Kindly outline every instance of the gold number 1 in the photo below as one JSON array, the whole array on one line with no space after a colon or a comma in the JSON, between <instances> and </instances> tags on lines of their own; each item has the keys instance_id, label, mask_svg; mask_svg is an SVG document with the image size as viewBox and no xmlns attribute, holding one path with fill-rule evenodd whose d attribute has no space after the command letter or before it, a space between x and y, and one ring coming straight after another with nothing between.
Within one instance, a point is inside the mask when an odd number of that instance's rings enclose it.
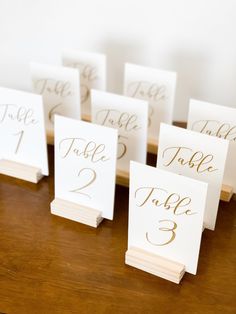
<instances>
[{"instance_id":1,"label":"gold number 1","mask_svg":"<svg viewBox=\"0 0 236 314\"><path fill-rule=\"evenodd\" d=\"M23 130L13 135L18 136L19 134L19 139L17 143L16 149L15 150L15 154L17 154L19 149L20 145L21 144L24 133L24 130Z\"/></svg>"}]
</instances>

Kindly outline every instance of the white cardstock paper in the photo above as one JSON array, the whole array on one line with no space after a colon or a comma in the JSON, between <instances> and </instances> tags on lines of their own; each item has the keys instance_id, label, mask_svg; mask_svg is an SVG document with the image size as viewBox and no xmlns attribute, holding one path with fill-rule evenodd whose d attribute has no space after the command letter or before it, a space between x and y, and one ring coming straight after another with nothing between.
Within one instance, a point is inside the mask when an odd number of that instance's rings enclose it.
<instances>
[{"instance_id":1,"label":"white cardstock paper","mask_svg":"<svg viewBox=\"0 0 236 314\"><path fill-rule=\"evenodd\" d=\"M229 148L227 157L223 182L226 185L233 187L233 192L236 193L236 108L227 107L213 104L201 101L191 99L190 102L188 120L187 128L194 131L229 140Z\"/></svg>"},{"instance_id":2,"label":"white cardstock paper","mask_svg":"<svg viewBox=\"0 0 236 314\"><path fill-rule=\"evenodd\" d=\"M201 181L208 183L208 191L204 221L204 227L214 230L216 221L219 202L225 165L229 144L227 140L209 136L181 128L165 124L161 124L160 131L160 136L158 148L157 167L162 169L192 178Z\"/></svg>"},{"instance_id":3,"label":"white cardstock paper","mask_svg":"<svg viewBox=\"0 0 236 314\"><path fill-rule=\"evenodd\" d=\"M135 162L131 162L130 179L129 212L128 247L136 247L152 253L185 265L186 271L196 275L202 233L203 221L208 184L196 180L152 167L140 164Z\"/></svg>"},{"instance_id":4,"label":"white cardstock paper","mask_svg":"<svg viewBox=\"0 0 236 314\"><path fill-rule=\"evenodd\" d=\"M80 111L80 99L79 78L79 74L77 70L60 66L48 65L35 63L31 63L30 65L32 81L32 88L34 92L43 96L44 109L45 113L46 131L53 133L54 127L54 115L56 114L74 118L79 119L81 118Z\"/></svg>"},{"instance_id":5,"label":"white cardstock paper","mask_svg":"<svg viewBox=\"0 0 236 314\"><path fill-rule=\"evenodd\" d=\"M102 126L96 125L90 123L56 115L55 122L55 197L61 199L102 211L102 217L113 220L114 197L116 173L116 165L117 143L118 132L116 130Z\"/></svg>"},{"instance_id":6,"label":"white cardstock paper","mask_svg":"<svg viewBox=\"0 0 236 314\"><path fill-rule=\"evenodd\" d=\"M157 144L159 136L159 131L160 123L164 122L168 124L172 124L175 98L176 80L177 76L175 72L172 72L160 70L132 64L126 64L125 67L124 90L124 94L128 96L145 100L149 101L149 121L148 140Z\"/></svg>"},{"instance_id":7,"label":"white cardstock paper","mask_svg":"<svg viewBox=\"0 0 236 314\"><path fill-rule=\"evenodd\" d=\"M82 114L85 119L90 119L91 111L91 97L90 93L91 89L106 90L106 57L104 54L96 53L84 52L73 50L68 50L63 52L62 59L64 67L65 66L74 68L79 69L80 73L80 80L81 98Z\"/></svg>"},{"instance_id":8,"label":"white cardstock paper","mask_svg":"<svg viewBox=\"0 0 236 314\"><path fill-rule=\"evenodd\" d=\"M47 149L44 116L42 97L39 95L1 87L0 92L0 159L5 159L13 161L38 168L40 169L43 175L48 175L48 166Z\"/></svg>"},{"instance_id":9,"label":"white cardstock paper","mask_svg":"<svg viewBox=\"0 0 236 314\"><path fill-rule=\"evenodd\" d=\"M147 138L148 116L148 103L145 101L96 90L91 90L92 114L92 123L98 124L113 128L118 129L118 141L117 164L117 169L127 172L129 172L129 167L131 159L142 163L146 163L147 147Z\"/></svg>"}]
</instances>

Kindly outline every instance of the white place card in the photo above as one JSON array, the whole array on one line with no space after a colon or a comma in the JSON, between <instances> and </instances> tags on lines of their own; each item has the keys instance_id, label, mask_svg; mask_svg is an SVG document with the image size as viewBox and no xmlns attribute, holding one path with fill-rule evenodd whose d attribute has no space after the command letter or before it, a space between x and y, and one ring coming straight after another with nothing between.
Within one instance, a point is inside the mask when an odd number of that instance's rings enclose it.
<instances>
[{"instance_id":1,"label":"white place card","mask_svg":"<svg viewBox=\"0 0 236 314\"><path fill-rule=\"evenodd\" d=\"M48 167L47 150L45 128L43 106L42 97L34 94L11 89L3 88L1 86L0 91L0 159L3 159L12 161L26 165L35 167L40 169L43 175L48 175Z\"/></svg>"},{"instance_id":2,"label":"white place card","mask_svg":"<svg viewBox=\"0 0 236 314\"><path fill-rule=\"evenodd\" d=\"M43 96L44 109L45 113L46 130L53 133L54 127L54 115L56 114L74 118L79 119L81 118L80 113L80 99L79 78L79 74L77 70L60 66L48 65L35 63L31 63L30 65L32 81L32 87L34 92Z\"/></svg>"},{"instance_id":3,"label":"white place card","mask_svg":"<svg viewBox=\"0 0 236 314\"><path fill-rule=\"evenodd\" d=\"M117 139L118 135L117 130L73 119L60 116L55 116L55 197L67 201L101 211L103 218L113 219L114 196L116 171Z\"/></svg>"},{"instance_id":4,"label":"white place card","mask_svg":"<svg viewBox=\"0 0 236 314\"><path fill-rule=\"evenodd\" d=\"M149 126L148 137L149 141L153 142L157 144L159 136L159 131L160 123L164 122L168 124L172 124L175 98L176 80L177 76L175 72L172 72L160 70L132 64L126 64L125 67L124 90L124 94L128 96L145 100L149 101Z\"/></svg>"},{"instance_id":5,"label":"white place card","mask_svg":"<svg viewBox=\"0 0 236 314\"><path fill-rule=\"evenodd\" d=\"M207 184L193 179L141 164L135 162L131 162L130 177L129 212L128 247L135 247L185 265L186 271L196 275L200 247L207 190Z\"/></svg>"},{"instance_id":6,"label":"white place card","mask_svg":"<svg viewBox=\"0 0 236 314\"><path fill-rule=\"evenodd\" d=\"M216 221L222 183L224 171L228 148L228 141L218 138L212 137L188 130L162 123L160 129L160 135L158 148L157 167L169 171L208 183L208 191L205 215L204 220L204 227L214 230Z\"/></svg>"},{"instance_id":7,"label":"white place card","mask_svg":"<svg viewBox=\"0 0 236 314\"><path fill-rule=\"evenodd\" d=\"M230 141L229 146L228 154L226 162L225 171L223 181L224 184L232 187L235 194L236 192L236 108L227 107L213 104L206 102L191 99L190 102L188 120L187 128L197 132L229 140Z\"/></svg>"},{"instance_id":8,"label":"white place card","mask_svg":"<svg viewBox=\"0 0 236 314\"><path fill-rule=\"evenodd\" d=\"M81 98L82 114L85 119L90 119L91 111L91 98L90 93L91 89L106 90L106 56L103 54L97 53L83 52L75 50L68 50L63 52L62 58L64 67L66 66L79 69L80 73L80 80Z\"/></svg>"},{"instance_id":9,"label":"white place card","mask_svg":"<svg viewBox=\"0 0 236 314\"><path fill-rule=\"evenodd\" d=\"M113 128L118 129L118 141L117 164L117 169L129 173L130 160L146 163L147 147L148 110L148 103L145 101L96 90L91 90L92 114L92 122L98 124L107 126Z\"/></svg>"}]
</instances>

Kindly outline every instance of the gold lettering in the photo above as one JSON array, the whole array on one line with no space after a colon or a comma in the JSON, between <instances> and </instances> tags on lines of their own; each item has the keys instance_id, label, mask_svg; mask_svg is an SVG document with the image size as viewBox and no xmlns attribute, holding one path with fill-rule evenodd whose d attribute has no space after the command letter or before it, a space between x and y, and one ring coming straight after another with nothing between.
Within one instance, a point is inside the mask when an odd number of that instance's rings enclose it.
<instances>
[{"instance_id":1,"label":"gold lettering","mask_svg":"<svg viewBox=\"0 0 236 314\"><path fill-rule=\"evenodd\" d=\"M28 126L32 124L37 124L38 122L34 117L34 111L32 108L28 108L24 106L19 106L16 104L0 104L0 109L2 109L2 113L0 115L0 123L3 123L6 119L10 120L14 120L18 122L18 123L22 123L23 125Z\"/></svg>"},{"instance_id":2,"label":"gold lettering","mask_svg":"<svg viewBox=\"0 0 236 314\"><path fill-rule=\"evenodd\" d=\"M151 244L157 246L164 246L170 244L175 239L176 235L175 230L177 229L177 225L174 221L170 220L160 220L159 223L171 223L174 225L171 227L159 227L159 229L158 230L166 232L171 232L171 236L169 240L163 243L155 243L154 241L150 240L149 234L150 233L146 232L146 240Z\"/></svg>"},{"instance_id":3,"label":"gold lettering","mask_svg":"<svg viewBox=\"0 0 236 314\"><path fill-rule=\"evenodd\" d=\"M191 149L187 147L183 147L179 146L181 147L169 147L164 150L162 154L162 158L165 159L163 165L166 167L170 166L172 163L176 162L180 164L182 166L186 166L186 165L190 168L196 168L197 173L209 172L213 172L219 170L210 165L209 164L213 161L214 157L214 156L210 154L204 155L204 153L200 151L195 152ZM186 158L180 157L181 153L183 153L184 152L190 152L191 153L190 157ZM165 157L169 152L169 155L166 159Z\"/></svg>"},{"instance_id":4,"label":"gold lettering","mask_svg":"<svg viewBox=\"0 0 236 314\"><path fill-rule=\"evenodd\" d=\"M105 144L97 144L93 141L87 141L83 138L65 138L60 141L59 146L60 153L62 158L66 158L69 154L73 154L77 157L81 157L85 159L90 159L91 162L96 163L100 161L105 162L110 159L108 158L104 155L105 148L106 150Z\"/></svg>"},{"instance_id":5,"label":"gold lettering","mask_svg":"<svg viewBox=\"0 0 236 314\"><path fill-rule=\"evenodd\" d=\"M193 123L191 129L199 132L221 138L230 140L231 141L236 141L236 125L232 125L231 123L226 122L222 122L215 120L198 120Z\"/></svg>"},{"instance_id":6,"label":"gold lettering","mask_svg":"<svg viewBox=\"0 0 236 314\"><path fill-rule=\"evenodd\" d=\"M57 80L50 78L41 78L43 79L35 80L34 83L35 89L37 90L39 94L46 94L44 93L54 94L57 96L64 98L72 95L71 87L71 83L68 81Z\"/></svg>"},{"instance_id":7,"label":"gold lettering","mask_svg":"<svg viewBox=\"0 0 236 314\"><path fill-rule=\"evenodd\" d=\"M125 112L121 112L117 110L111 109L105 109L98 111L96 114L96 119L100 124L105 125L111 126L117 128L122 129L127 132L136 131L140 129L140 128L137 123L138 117L136 114L132 114Z\"/></svg>"},{"instance_id":8,"label":"gold lettering","mask_svg":"<svg viewBox=\"0 0 236 314\"><path fill-rule=\"evenodd\" d=\"M196 214L196 212L192 212L190 208L189 210L189 205L190 205L192 201L190 197L182 197L177 193L170 193L166 190L158 187L147 186L149 187L143 186L145 187L139 187L135 192L135 199L137 199L137 203L135 204L139 207L142 207L149 204L153 205L156 207L162 207L166 210L172 210L174 215L178 216L181 215L191 215Z\"/></svg>"}]
</instances>

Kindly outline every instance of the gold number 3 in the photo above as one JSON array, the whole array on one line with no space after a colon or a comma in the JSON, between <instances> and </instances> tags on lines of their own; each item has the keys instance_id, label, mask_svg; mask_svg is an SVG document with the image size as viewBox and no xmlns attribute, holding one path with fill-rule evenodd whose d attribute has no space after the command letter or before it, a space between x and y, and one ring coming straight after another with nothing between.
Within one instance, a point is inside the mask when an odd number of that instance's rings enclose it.
<instances>
[{"instance_id":1,"label":"gold number 3","mask_svg":"<svg viewBox=\"0 0 236 314\"><path fill-rule=\"evenodd\" d=\"M169 222L173 224L172 228L166 227L159 227L159 229L158 230L166 232L171 232L171 236L169 240L166 242L159 244L161 243L157 244L159 243L154 243L154 242L150 240L150 238L148 234L148 232L146 232L146 238L149 243L156 246L162 246L167 245L173 241L174 241L174 240L176 236L175 230L177 229L177 224L171 220L160 220L159 223Z\"/></svg>"},{"instance_id":2,"label":"gold number 3","mask_svg":"<svg viewBox=\"0 0 236 314\"><path fill-rule=\"evenodd\" d=\"M88 194L84 192L82 192L80 191L91 185L96 179L96 173L93 169L89 168L84 168L80 170L78 174L78 178L79 177L82 175L83 172L85 174L86 172L91 174L91 179L90 177L88 181L86 181L88 182L79 187L75 189L70 191L71 192L78 193L83 195L86 196L91 199L91 196Z\"/></svg>"}]
</instances>

